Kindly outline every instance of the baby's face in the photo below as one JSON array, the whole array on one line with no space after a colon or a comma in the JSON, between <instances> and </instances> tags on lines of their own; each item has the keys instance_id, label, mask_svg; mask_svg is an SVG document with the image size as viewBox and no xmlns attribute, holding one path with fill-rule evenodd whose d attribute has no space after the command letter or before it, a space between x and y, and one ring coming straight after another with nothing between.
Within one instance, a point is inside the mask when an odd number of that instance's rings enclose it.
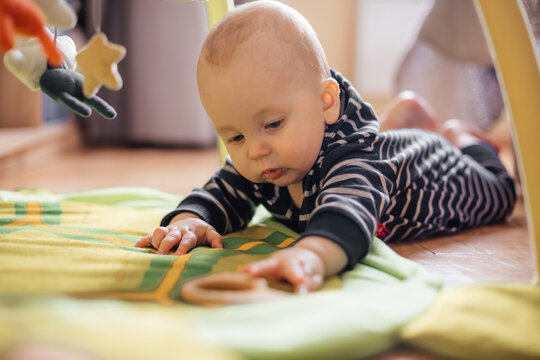
<instances>
[{"instance_id":1,"label":"baby's face","mask_svg":"<svg viewBox=\"0 0 540 360\"><path fill-rule=\"evenodd\" d=\"M325 124L321 95L320 80L307 81L299 76L294 64L289 63L278 53L265 50L272 47L265 43L265 49L254 49L250 46L244 46L237 51L229 67L225 68L205 65L199 68L199 86L202 102L219 135L223 140L237 170L245 177L255 183L272 183L278 186L287 186L300 183L312 167L317 158L324 138ZM254 56L253 51L260 53Z\"/></svg>"}]
</instances>

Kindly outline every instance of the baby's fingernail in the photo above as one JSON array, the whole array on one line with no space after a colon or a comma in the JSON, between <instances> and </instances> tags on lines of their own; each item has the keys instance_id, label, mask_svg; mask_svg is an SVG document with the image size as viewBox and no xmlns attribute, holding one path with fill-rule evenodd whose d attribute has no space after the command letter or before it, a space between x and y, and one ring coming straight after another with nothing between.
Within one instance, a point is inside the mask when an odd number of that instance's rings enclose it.
<instances>
[{"instance_id":1,"label":"baby's fingernail","mask_svg":"<svg viewBox=\"0 0 540 360\"><path fill-rule=\"evenodd\" d=\"M300 284L296 289L296 291L297 293L302 294L308 293L308 290L307 285L303 284Z\"/></svg>"},{"instance_id":2,"label":"baby's fingernail","mask_svg":"<svg viewBox=\"0 0 540 360\"><path fill-rule=\"evenodd\" d=\"M249 273L253 275L257 275L258 274L260 269L259 266L253 265L255 266L249 266L246 270L247 273Z\"/></svg>"}]
</instances>

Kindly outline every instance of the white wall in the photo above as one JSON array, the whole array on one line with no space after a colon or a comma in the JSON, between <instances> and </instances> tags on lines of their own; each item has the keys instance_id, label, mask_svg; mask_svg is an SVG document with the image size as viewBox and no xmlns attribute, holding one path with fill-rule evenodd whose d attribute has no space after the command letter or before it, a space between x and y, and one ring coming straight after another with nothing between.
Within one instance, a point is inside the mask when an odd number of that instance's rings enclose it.
<instances>
[{"instance_id":1,"label":"white wall","mask_svg":"<svg viewBox=\"0 0 540 360\"><path fill-rule=\"evenodd\" d=\"M357 13L356 45L354 78L353 82L361 94L366 97L370 96L387 98L393 95L395 74L401 61L412 41L423 19L433 0L358 0Z\"/></svg>"},{"instance_id":2,"label":"white wall","mask_svg":"<svg viewBox=\"0 0 540 360\"><path fill-rule=\"evenodd\" d=\"M432 4L434 0L280 0L296 9L305 16L318 34L327 56L330 66L344 74L358 89L363 97L370 98L374 97L387 98L393 95L394 80L397 69L403 57L411 43L427 11Z\"/></svg>"},{"instance_id":3,"label":"white wall","mask_svg":"<svg viewBox=\"0 0 540 360\"><path fill-rule=\"evenodd\" d=\"M352 81L354 76L355 62L355 48L354 48L356 33L356 17L358 0L283 0L281 1L294 8L298 11L306 18L317 33L320 41L325 51L329 65L339 71Z\"/></svg>"}]
</instances>

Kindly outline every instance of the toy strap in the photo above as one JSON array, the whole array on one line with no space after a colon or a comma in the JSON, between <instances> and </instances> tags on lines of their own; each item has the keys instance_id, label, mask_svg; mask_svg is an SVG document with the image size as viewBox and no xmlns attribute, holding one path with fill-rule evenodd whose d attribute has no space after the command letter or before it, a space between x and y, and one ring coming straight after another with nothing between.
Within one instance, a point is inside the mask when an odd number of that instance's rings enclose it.
<instances>
[{"instance_id":1,"label":"toy strap","mask_svg":"<svg viewBox=\"0 0 540 360\"><path fill-rule=\"evenodd\" d=\"M94 0L93 3L93 23L96 34L101 32L102 12L102 0Z\"/></svg>"}]
</instances>

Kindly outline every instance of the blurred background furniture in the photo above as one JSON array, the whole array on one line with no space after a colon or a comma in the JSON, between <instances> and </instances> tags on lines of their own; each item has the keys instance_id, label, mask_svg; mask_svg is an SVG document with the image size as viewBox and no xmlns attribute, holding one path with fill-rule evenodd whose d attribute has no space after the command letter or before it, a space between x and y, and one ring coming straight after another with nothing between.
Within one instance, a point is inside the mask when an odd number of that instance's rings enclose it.
<instances>
[{"instance_id":1,"label":"blurred background furniture","mask_svg":"<svg viewBox=\"0 0 540 360\"><path fill-rule=\"evenodd\" d=\"M118 117L112 122L94 114L89 119L80 119L86 141L93 143L127 143L176 146L210 146L215 144L216 138L213 128L199 100L196 81L196 64L200 48L208 31L208 25L205 2L195 1L185 2L144 0L130 1L112 0L103 3L102 26L110 41L124 45L128 49L126 58L117 65L124 80L124 85L122 91L114 92L104 89L98 94L117 109ZM87 37L95 33L91 17L93 1L88 1L83 10L82 18Z\"/></svg>"},{"instance_id":2,"label":"blurred background furniture","mask_svg":"<svg viewBox=\"0 0 540 360\"><path fill-rule=\"evenodd\" d=\"M398 71L396 78L396 92L412 90L427 99L433 106L442 121L453 118L463 119L485 129L490 128L499 117L503 107L503 101L493 64L473 0L454 1L450 0L435 0L416 36Z\"/></svg>"},{"instance_id":3,"label":"blurred background furniture","mask_svg":"<svg viewBox=\"0 0 540 360\"><path fill-rule=\"evenodd\" d=\"M406 90L412 90L426 98L437 112L441 121L453 118L463 119L485 130L490 129L502 114L503 100L493 62L473 0L435 0L425 17L416 35L415 39L404 58L396 74L396 93ZM540 6L537 1L525 0L523 3L527 10L533 28L538 32L540 16Z\"/></svg>"}]
</instances>

